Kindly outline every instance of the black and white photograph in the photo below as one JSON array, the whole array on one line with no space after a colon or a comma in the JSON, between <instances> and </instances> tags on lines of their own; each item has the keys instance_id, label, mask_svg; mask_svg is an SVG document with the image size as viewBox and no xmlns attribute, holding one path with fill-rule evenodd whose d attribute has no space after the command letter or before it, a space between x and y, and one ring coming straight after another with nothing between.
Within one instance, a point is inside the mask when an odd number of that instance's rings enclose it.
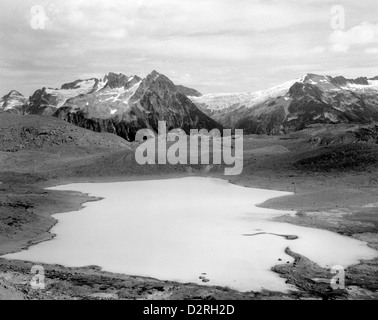
<instances>
[{"instance_id":1,"label":"black and white photograph","mask_svg":"<svg viewBox=\"0 0 378 320\"><path fill-rule=\"evenodd\" d=\"M0 300L61 300L122 301L139 304L134 318L161 316L165 318L222 316L228 318L241 313L239 301L378 300L378 1L370 0L0 0Z\"/></svg>"}]
</instances>

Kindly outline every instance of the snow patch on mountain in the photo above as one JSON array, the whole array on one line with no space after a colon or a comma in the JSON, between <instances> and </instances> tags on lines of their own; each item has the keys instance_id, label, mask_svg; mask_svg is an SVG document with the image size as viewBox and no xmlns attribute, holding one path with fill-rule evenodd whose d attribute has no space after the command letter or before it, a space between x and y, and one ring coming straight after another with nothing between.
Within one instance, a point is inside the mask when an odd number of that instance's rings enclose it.
<instances>
[{"instance_id":1,"label":"snow patch on mountain","mask_svg":"<svg viewBox=\"0 0 378 320\"><path fill-rule=\"evenodd\" d=\"M3 112L10 111L14 111L19 112L22 108L27 102L28 99L23 96L22 94L15 90L12 90L6 95L0 99L0 111L5 111Z\"/></svg>"},{"instance_id":2,"label":"snow patch on mountain","mask_svg":"<svg viewBox=\"0 0 378 320\"><path fill-rule=\"evenodd\" d=\"M131 98L136 92L139 87L142 81L138 81L138 82L128 88L123 87L110 89L106 88L99 92L98 94L99 98L100 96L103 98L99 99L98 98L98 102L103 103L107 102L108 103L114 104L121 103L125 105L128 105ZM111 109L111 111L110 111L112 115L116 113L119 109ZM134 77L133 78L127 83L131 83ZM117 110L114 113L113 110Z\"/></svg>"},{"instance_id":3,"label":"snow patch on mountain","mask_svg":"<svg viewBox=\"0 0 378 320\"><path fill-rule=\"evenodd\" d=\"M333 78L329 76L318 75L309 73L300 78L292 80L266 90L254 92L229 93L213 94L206 94L200 97L189 96L189 98L198 105L204 105L211 112L215 112L225 110L230 108L235 109L243 107L246 108L253 108L266 102L272 100L282 97L286 101L290 101L289 91L292 86L296 83L310 84L319 88L325 92L336 93L344 90L355 91L370 91L368 90L378 91L378 80L368 80L368 85L364 84L359 84L358 82L364 82L360 79L352 80L347 79ZM337 85L337 81L345 81L345 86ZM303 92L304 87L300 88Z\"/></svg>"},{"instance_id":4,"label":"snow patch on mountain","mask_svg":"<svg viewBox=\"0 0 378 320\"><path fill-rule=\"evenodd\" d=\"M105 80L100 80L97 85L96 91L95 92L101 91L103 88L107 86L108 82L107 80L103 81Z\"/></svg>"},{"instance_id":5,"label":"snow patch on mountain","mask_svg":"<svg viewBox=\"0 0 378 320\"><path fill-rule=\"evenodd\" d=\"M93 90L96 83L96 79L91 79L89 80L85 80L78 83L75 89L52 89L50 88L46 89L46 94L52 95L57 97L58 101L55 107L58 108L62 107L66 102L68 100L83 94L87 94Z\"/></svg>"},{"instance_id":6,"label":"snow patch on mountain","mask_svg":"<svg viewBox=\"0 0 378 320\"><path fill-rule=\"evenodd\" d=\"M207 94L200 97L189 97L193 102L206 113L225 127L244 129L247 133L280 134L299 130L307 125L315 123L370 123L378 121L378 77L369 79L365 77L354 79L348 79L341 76L335 77L319 75L308 73L302 77L274 87L270 89L256 92L227 94Z\"/></svg>"},{"instance_id":7,"label":"snow patch on mountain","mask_svg":"<svg viewBox=\"0 0 378 320\"><path fill-rule=\"evenodd\" d=\"M283 84L279 85L267 90L257 92L258 96L253 103L254 104L258 104L267 100L270 99L278 98L278 97L286 95L288 91L298 80L293 80L286 82Z\"/></svg>"},{"instance_id":8,"label":"snow patch on mountain","mask_svg":"<svg viewBox=\"0 0 378 320\"><path fill-rule=\"evenodd\" d=\"M206 94L200 97L189 97L192 101L198 104L205 104L208 110L213 111L218 111L227 109L233 107L239 107L252 108L259 104L260 104L267 100L285 96L287 96L283 98L287 101L291 99L287 95L290 88L293 84L302 80L297 78L296 80L292 80L276 86L269 89L255 92L243 93L233 93L211 94Z\"/></svg>"},{"instance_id":9,"label":"snow patch on mountain","mask_svg":"<svg viewBox=\"0 0 378 320\"><path fill-rule=\"evenodd\" d=\"M368 80L368 84L369 85L348 83L347 86L343 86L340 88L347 90L358 90L356 91L363 90L377 90L378 92L378 81L376 80Z\"/></svg>"}]
</instances>

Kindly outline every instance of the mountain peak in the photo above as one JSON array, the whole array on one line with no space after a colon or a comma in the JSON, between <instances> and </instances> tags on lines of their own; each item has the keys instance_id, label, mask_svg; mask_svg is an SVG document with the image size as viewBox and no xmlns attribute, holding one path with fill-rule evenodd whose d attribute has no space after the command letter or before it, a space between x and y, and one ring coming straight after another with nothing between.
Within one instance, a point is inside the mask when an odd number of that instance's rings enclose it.
<instances>
[{"instance_id":1,"label":"mountain peak","mask_svg":"<svg viewBox=\"0 0 378 320\"><path fill-rule=\"evenodd\" d=\"M154 70L149 74L152 76L159 76L160 74L158 71Z\"/></svg>"},{"instance_id":2,"label":"mountain peak","mask_svg":"<svg viewBox=\"0 0 378 320\"><path fill-rule=\"evenodd\" d=\"M321 82L327 82L329 81L329 77L328 76L320 75L312 73L307 73L306 75L302 77L300 82L308 83L313 84L317 84Z\"/></svg>"},{"instance_id":3,"label":"mountain peak","mask_svg":"<svg viewBox=\"0 0 378 320\"><path fill-rule=\"evenodd\" d=\"M104 81L104 82L108 82L106 86L110 88L116 88L125 87L129 81L131 77L126 75L122 73L117 74L113 72L110 72L109 74L105 76Z\"/></svg>"},{"instance_id":4,"label":"mountain peak","mask_svg":"<svg viewBox=\"0 0 378 320\"><path fill-rule=\"evenodd\" d=\"M11 90L7 95L0 99L0 111L8 111L12 112L21 113L24 106L27 102L27 98L25 98L22 94L15 90Z\"/></svg>"},{"instance_id":5,"label":"mountain peak","mask_svg":"<svg viewBox=\"0 0 378 320\"><path fill-rule=\"evenodd\" d=\"M106 78L113 77L126 77L126 75L122 73L110 72L106 75L105 76Z\"/></svg>"},{"instance_id":6,"label":"mountain peak","mask_svg":"<svg viewBox=\"0 0 378 320\"><path fill-rule=\"evenodd\" d=\"M306 74L305 74L303 78L307 78L311 79L312 78L319 77L320 75L312 73L308 73Z\"/></svg>"},{"instance_id":7,"label":"mountain peak","mask_svg":"<svg viewBox=\"0 0 378 320\"><path fill-rule=\"evenodd\" d=\"M145 82L150 85L156 82L163 83L169 86L171 90L176 90L176 88L173 82L166 76L154 70L145 78Z\"/></svg>"},{"instance_id":8,"label":"mountain peak","mask_svg":"<svg viewBox=\"0 0 378 320\"><path fill-rule=\"evenodd\" d=\"M16 90L12 90L4 97L9 97L16 96L23 97L23 95L19 92Z\"/></svg>"}]
</instances>

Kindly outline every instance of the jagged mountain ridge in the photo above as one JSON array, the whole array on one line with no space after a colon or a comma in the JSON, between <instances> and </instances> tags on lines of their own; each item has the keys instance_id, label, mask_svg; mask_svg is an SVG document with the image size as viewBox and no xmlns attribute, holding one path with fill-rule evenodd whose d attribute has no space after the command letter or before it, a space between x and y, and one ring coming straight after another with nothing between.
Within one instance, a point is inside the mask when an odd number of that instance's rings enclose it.
<instances>
[{"instance_id":1,"label":"jagged mountain ridge","mask_svg":"<svg viewBox=\"0 0 378 320\"><path fill-rule=\"evenodd\" d=\"M15 113L28 114L51 115L58 109L71 99L76 97L95 93L100 91L104 96L109 95L100 102L111 100L112 96L114 101L120 100L120 93L130 97L137 90L126 92L134 86L141 83L143 79L137 76L127 76L122 73L118 74L111 72L102 79L93 78L84 80L78 80L64 84L59 88L44 88L36 90L32 96L28 99L14 89L0 100L0 111L14 111ZM177 85L176 89L185 95L196 96L201 96L202 94L195 90L181 85Z\"/></svg>"},{"instance_id":2,"label":"jagged mountain ridge","mask_svg":"<svg viewBox=\"0 0 378 320\"><path fill-rule=\"evenodd\" d=\"M347 79L341 76L335 77L310 74L264 91L250 93L216 94L203 95L196 90L176 85L166 77L155 71L143 79L137 76L128 76L121 74L110 73L102 79L79 80L62 85L61 89L44 88L36 91L29 101L16 91L10 93L1 100L0 111L28 114L53 115L78 126L98 132L108 132L116 134L128 140L133 140L136 132L142 128L153 128L156 132L158 120L167 120L169 128L181 128L187 131L192 128L203 129L220 128L219 124L232 129L244 129L246 134L281 134L298 131L314 123L349 123L370 124L378 121L378 77L372 78L361 77L356 79Z\"/></svg>"},{"instance_id":3,"label":"jagged mountain ridge","mask_svg":"<svg viewBox=\"0 0 378 320\"><path fill-rule=\"evenodd\" d=\"M293 80L267 90L253 93L219 94L213 94L190 98L198 107L214 119L226 127L244 129L246 134L281 134L300 130L311 124L318 123L357 123L366 124L378 121L378 77L369 79L367 78L347 79L343 77L336 77L308 74L301 78Z\"/></svg>"},{"instance_id":4,"label":"jagged mountain ridge","mask_svg":"<svg viewBox=\"0 0 378 320\"><path fill-rule=\"evenodd\" d=\"M168 129L180 128L189 133L191 129L206 129L210 130L215 128L222 129L221 126L197 108L195 104L182 93L172 81L160 73L154 71L144 79L135 76L126 78L121 75L116 75L104 80L105 84L100 84L101 89L94 90L89 94L80 95L76 97L68 99L64 105L55 112L54 116L84 128L98 132L107 132L116 134L132 142L138 130L148 128L158 131L158 122L163 120L167 122Z\"/></svg>"},{"instance_id":5,"label":"jagged mountain ridge","mask_svg":"<svg viewBox=\"0 0 378 320\"><path fill-rule=\"evenodd\" d=\"M106 132L116 134L132 142L138 129L148 128L158 131L158 122L163 120L167 122L168 128L180 128L189 133L190 129L206 129L210 130L215 128L222 129L222 126L217 123L201 111L195 105L183 92L194 92L200 95L196 90L176 85L167 77L154 71L144 79L137 76L127 76L123 74L110 73L101 80L93 78L86 80L77 80L71 83L64 84L60 89L46 88L37 91L32 95L27 103L13 109L22 114L31 114L57 117L75 125L97 132Z\"/></svg>"}]
</instances>

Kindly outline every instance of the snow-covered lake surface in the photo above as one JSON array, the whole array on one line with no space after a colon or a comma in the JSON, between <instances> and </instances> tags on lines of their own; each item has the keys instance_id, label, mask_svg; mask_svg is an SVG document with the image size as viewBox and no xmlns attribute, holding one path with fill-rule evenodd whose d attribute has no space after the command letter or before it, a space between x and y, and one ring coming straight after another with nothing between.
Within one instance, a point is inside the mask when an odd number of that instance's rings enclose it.
<instances>
[{"instance_id":1,"label":"snow-covered lake surface","mask_svg":"<svg viewBox=\"0 0 378 320\"><path fill-rule=\"evenodd\" d=\"M273 217L294 213L259 208L255 206L271 198L289 195L289 193L240 187L222 180L194 177L188 178L167 180L64 185L52 189L56 190L75 190L105 199L87 203L83 210L55 215L58 223L51 231L57 235L53 240L36 245L22 252L5 256L9 259L25 260L38 263L59 264L70 267L97 265L110 272L152 277L160 279L211 285L227 286L240 291L259 291L265 289L284 292L292 288L284 280L270 270L275 265L293 260L283 252L288 247L324 267L339 265L346 266L357 263L361 260L377 257L377 252L369 248L366 243L326 231L270 221ZM278 235L296 235L299 239L291 240ZM203 284L200 276L204 276L211 281Z\"/></svg>"}]
</instances>

